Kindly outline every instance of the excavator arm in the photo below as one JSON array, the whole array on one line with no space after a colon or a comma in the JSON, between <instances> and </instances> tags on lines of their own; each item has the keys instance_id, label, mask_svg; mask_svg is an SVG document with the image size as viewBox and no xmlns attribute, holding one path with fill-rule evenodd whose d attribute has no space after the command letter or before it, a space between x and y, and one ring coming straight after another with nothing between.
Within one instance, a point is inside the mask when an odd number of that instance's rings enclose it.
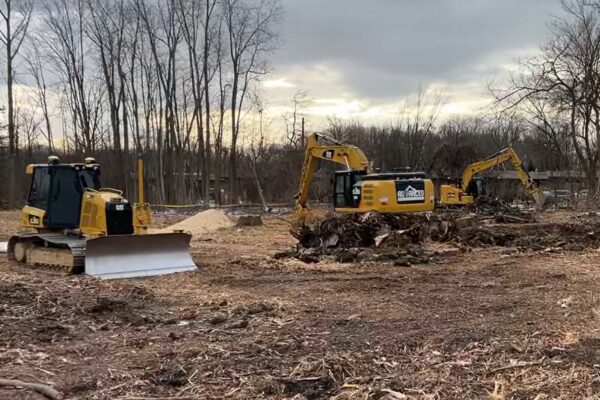
<instances>
[{"instance_id":1,"label":"excavator arm","mask_svg":"<svg viewBox=\"0 0 600 400\"><path fill-rule=\"evenodd\" d=\"M342 143L326 136L315 133L309 136L307 140L304 162L297 195L295 196L296 200L295 207L297 215L301 217L305 214L307 207L308 191L319 160L321 159L344 165L349 170L362 170L367 171L369 168L369 161L361 149L355 146ZM321 143L320 138L325 142L329 143Z\"/></svg>"},{"instance_id":2,"label":"excavator arm","mask_svg":"<svg viewBox=\"0 0 600 400\"><path fill-rule=\"evenodd\" d=\"M497 165L502 164L510 160L519 179L525 187L527 191L535 200L538 206L542 206L544 202L543 194L538 185L529 175L524 168L520 159L512 147L509 147L493 155L484 160L470 164L464 171L462 181L462 190L466 192L474 176L481 172L492 168Z\"/></svg>"}]
</instances>

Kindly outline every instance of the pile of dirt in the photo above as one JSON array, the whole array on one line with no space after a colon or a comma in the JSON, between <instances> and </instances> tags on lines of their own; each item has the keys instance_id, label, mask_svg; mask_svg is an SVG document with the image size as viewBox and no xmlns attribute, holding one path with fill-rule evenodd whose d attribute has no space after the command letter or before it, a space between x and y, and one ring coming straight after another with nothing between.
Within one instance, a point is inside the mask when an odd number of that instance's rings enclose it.
<instances>
[{"instance_id":1,"label":"pile of dirt","mask_svg":"<svg viewBox=\"0 0 600 400\"><path fill-rule=\"evenodd\" d=\"M600 221L590 218L583 220L572 220L564 222L530 222L525 213L521 218L513 215L509 217L505 214L498 214L492 218L478 214L470 214L465 216L451 218L444 216L449 224L449 234L444 239L460 246L473 247L487 247L494 246L515 248L520 251L581 251L600 247ZM512 220L520 218L524 220Z\"/></svg>"},{"instance_id":2,"label":"pile of dirt","mask_svg":"<svg viewBox=\"0 0 600 400\"><path fill-rule=\"evenodd\" d=\"M245 215L240 215L237 220L236 226L239 227L263 226L264 224L260 215L256 215L244 214Z\"/></svg>"},{"instance_id":3,"label":"pile of dirt","mask_svg":"<svg viewBox=\"0 0 600 400\"><path fill-rule=\"evenodd\" d=\"M234 224L222 211L214 209L210 209L201 212L182 221L166 228L160 229L158 233L168 233L174 231L183 231L191 233L194 236L200 236L209 232L234 226Z\"/></svg>"}]
</instances>

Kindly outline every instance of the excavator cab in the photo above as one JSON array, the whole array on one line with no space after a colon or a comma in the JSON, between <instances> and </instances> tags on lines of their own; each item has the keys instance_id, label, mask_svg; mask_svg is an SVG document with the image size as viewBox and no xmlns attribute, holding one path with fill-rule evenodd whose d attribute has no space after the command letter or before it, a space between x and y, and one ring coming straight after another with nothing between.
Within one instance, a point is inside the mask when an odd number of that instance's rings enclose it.
<instances>
[{"instance_id":1,"label":"excavator cab","mask_svg":"<svg viewBox=\"0 0 600 400\"><path fill-rule=\"evenodd\" d=\"M477 177L472 179L467 189L467 193L472 196L474 200L481 198L487 197L488 193L487 194L486 182L484 178L480 177Z\"/></svg>"},{"instance_id":2,"label":"excavator cab","mask_svg":"<svg viewBox=\"0 0 600 400\"><path fill-rule=\"evenodd\" d=\"M360 187L357 192L353 190L355 187L356 183L360 182L367 174L367 172L360 170L358 171L339 171L335 172L334 187L334 208L355 208L359 206L360 200Z\"/></svg>"}]
</instances>

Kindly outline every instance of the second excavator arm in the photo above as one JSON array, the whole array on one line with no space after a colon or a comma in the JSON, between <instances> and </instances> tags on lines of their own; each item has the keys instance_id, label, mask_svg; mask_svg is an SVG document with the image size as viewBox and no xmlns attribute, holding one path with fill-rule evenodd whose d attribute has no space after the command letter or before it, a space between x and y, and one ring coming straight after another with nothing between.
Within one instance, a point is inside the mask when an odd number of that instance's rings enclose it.
<instances>
[{"instance_id":1,"label":"second excavator arm","mask_svg":"<svg viewBox=\"0 0 600 400\"><path fill-rule=\"evenodd\" d=\"M536 201L539 207L543 204L543 199L542 192L536 182L532 179L524 168L520 159L512 147L509 147L483 160L470 164L464 171L461 185L463 191L467 191L470 183L475 175L480 172L490 169L505 162L510 160L519 179L525 187L527 191Z\"/></svg>"},{"instance_id":2,"label":"second excavator arm","mask_svg":"<svg viewBox=\"0 0 600 400\"><path fill-rule=\"evenodd\" d=\"M308 137L307 142L302 172L295 204L296 213L301 217L307 209L308 191L319 160L321 159L344 165L349 170L362 170L367 171L369 168L369 161L361 149L355 146L341 143L335 140L319 134L313 134ZM325 143L320 143L320 139L324 139Z\"/></svg>"}]
</instances>

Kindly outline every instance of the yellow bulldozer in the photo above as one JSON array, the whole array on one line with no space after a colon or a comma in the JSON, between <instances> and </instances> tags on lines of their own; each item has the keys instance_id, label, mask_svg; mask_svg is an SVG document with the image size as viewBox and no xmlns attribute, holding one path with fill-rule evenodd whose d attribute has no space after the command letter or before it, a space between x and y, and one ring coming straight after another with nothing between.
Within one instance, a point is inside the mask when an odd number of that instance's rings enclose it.
<instances>
[{"instance_id":1,"label":"yellow bulldozer","mask_svg":"<svg viewBox=\"0 0 600 400\"><path fill-rule=\"evenodd\" d=\"M69 273L84 272L89 275L105 279L150 276L192 270L196 267L189 253L190 234L180 232L153 234L149 233L150 215L150 205L144 202L143 173L143 160L138 159L138 203L132 204L125 198L120 190L100 187L100 167L93 158L86 158L84 163L60 163L58 157L50 156L47 164L29 164L25 171L31 178L30 190L26 203L21 212L21 225L29 231L10 237L7 248L8 259L31 265L40 265L59 269Z\"/></svg>"}]
</instances>

